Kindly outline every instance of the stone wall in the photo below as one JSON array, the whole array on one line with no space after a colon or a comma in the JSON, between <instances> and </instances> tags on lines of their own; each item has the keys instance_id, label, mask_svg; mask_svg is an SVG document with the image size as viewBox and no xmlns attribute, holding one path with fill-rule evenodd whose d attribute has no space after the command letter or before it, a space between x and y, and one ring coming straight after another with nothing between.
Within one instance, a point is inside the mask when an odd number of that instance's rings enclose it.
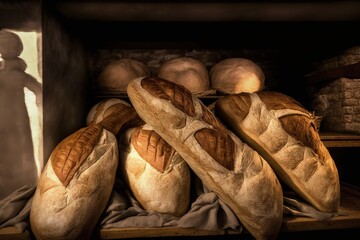
<instances>
[{"instance_id":1,"label":"stone wall","mask_svg":"<svg viewBox=\"0 0 360 240\"><path fill-rule=\"evenodd\" d=\"M318 90L314 92L314 98L312 102L313 108L317 115L323 116L321 127L322 130L346 132L350 132L360 134L360 79L339 78L323 85Z\"/></svg>"}]
</instances>

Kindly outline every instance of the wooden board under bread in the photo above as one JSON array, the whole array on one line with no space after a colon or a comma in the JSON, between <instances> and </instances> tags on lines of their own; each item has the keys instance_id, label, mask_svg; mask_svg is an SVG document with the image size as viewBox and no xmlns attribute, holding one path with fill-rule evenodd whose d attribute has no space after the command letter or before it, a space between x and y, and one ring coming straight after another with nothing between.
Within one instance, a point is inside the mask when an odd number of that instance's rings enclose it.
<instances>
[{"instance_id":1,"label":"wooden board under bread","mask_svg":"<svg viewBox=\"0 0 360 240\"><path fill-rule=\"evenodd\" d=\"M336 216L328 221L319 221L313 218L301 217L295 217L285 216L283 222L281 231L284 232L309 231L316 230L326 230L347 229L360 228L360 188L343 183L341 185L341 199L339 211L346 214L345 216ZM185 228L166 227L162 228L121 228L99 229L96 230L101 239L124 239L131 238L154 237L185 236L215 236L235 234L244 234L239 231L231 230L219 230L213 231L190 228ZM27 230L22 233L15 227L6 227L0 229L0 240L31 240L30 234Z\"/></svg>"}]
</instances>

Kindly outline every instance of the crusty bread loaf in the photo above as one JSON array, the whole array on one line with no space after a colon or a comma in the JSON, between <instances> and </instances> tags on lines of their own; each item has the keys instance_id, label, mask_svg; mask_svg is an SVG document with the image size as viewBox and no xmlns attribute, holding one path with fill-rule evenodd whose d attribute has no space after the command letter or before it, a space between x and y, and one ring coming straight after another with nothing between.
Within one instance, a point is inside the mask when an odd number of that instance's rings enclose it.
<instances>
[{"instance_id":1,"label":"crusty bread loaf","mask_svg":"<svg viewBox=\"0 0 360 240\"><path fill-rule=\"evenodd\" d=\"M128 148L120 152L119 159L121 165L121 169L132 193L142 206L146 210L178 216L184 215L188 209L190 198L190 170L188 165L174 149L167 143L148 125L130 129L124 134L124 143Z\"/></svg>"},{"instance_id":2,"label":"crusty bread loaf","mask_svg":"<svg viewBox=\"0 0 360 240\"><path fill-rule=\"evenodd\" d=\"M128 128L140 126L144 124L143 120L138 116L135 110L131 105L131 104L123 100L116 98L107 98L95 104L89 111L87 115L86 122L87 126L94 124L102 122L103 126L108 125L108 128L116 135L118 135L120 129L116 128L111 130L111 128L115 127L119 124L124 130ZM125 120L125 123L122 122Z\"/></svg>"},{"instance_id":3,"label":"crusty bread loaf","mask_svg":"<svg viewBox=\"0 0 360 240\"><path fill-rule=\"evenodd\" d=\"M122 105L125 108L131 107L130 103L127 102L123 100L116 98L108 98L110 99L105 99L95 104L89 111L87 115L86 122L87 125L96 124L102 121L108 116L112 114L117 111L121 111Z\"/></svg>"},{"instance_id":4,"label":"crusty bread loaf","mask_svg":"<svg viewBox=\"0 0 360 240\"><path fill-rule=\"evenodd\" d=\"M46 165L41 175L33 200L30 213L30 219L31 227L36 239L89 239L96 224L106 205L112 191L118 160L118 151L115 136L105 129L97 125L87 129L82 129L71 135L62 142L55 148ZM91 140L95 141L94 131L96 131L96 145L92 146L87 145L87 140ZM87 150L92 147L84 157L80 157L81 151ZM80 137L80 141L76 140Z\"/></svg>"},{"instance_id":5,"label":"crusty bread loaf","mask_svg":"<svg viewBox=\"0 0 360 240\"><path fill-rule=\"evenodd\" d=\"M229 58L219 62L210 68L210 77L211 87L215 89L220 92L230 94L238 93L243 92L254 92L262 90L264 87L265 77L263 72L261 68L254 62L249 59L241 58Z\"/></svg>"},{"instance_id":6,"label":"crusty bread loaf","mask_svg":"<svg viewBox=\"0 0 360 240\"><path fill-rule=\"evenodd\" d=\"M59 143L53 151L40 177L36 191L33 200L30 213L30 219L31 227L36 239L89 239L96 224L105 208L114 184L118 160L118 147L115 135L124 124L137 115L133 108L128 107L107 116L100 122L96 124L92 124L77 131L69 136Z\"/></svg>"},{"instance_id":7,"label":"crusty bread loaf","mask_svg":"<svg viewBox=\"0 0 360 240\"><path fill-rule=\"evenodd\" d=\"M220 99L216 102L215 109L216 115L231 129L264 157L272 167L277 175L299 195L319 210L325 212L337 212L340 199L340 192L338 172L335 164L328 151L322 142L316 129L312 116L305 108L292 98L283 94L276 92L261 91L257 93L243 93L227 96Z\"/></svg>"},{"instance_id":8,"label":"crusty bread loaf","mask_svg":"<svg viewBox=\"0 0 360 240\"><path fill-rule=\"evenodd\" d=\"M182 57L173 59L166 62L161 65L158 72L158 77L171 81L175 83L183 86L189 90L194 94L199 94L208 91L210 86L208 71L204 63L198 59L190 57Z\"/></svg>"},{"instance_id":9,"label":"crusty bread loaf","mask_svg":"<svg viewBox=\"0 0 360 240\"><path fill-rule=\"evenodd\" d=\"M127 85L130 81L138 77L149 76L150 72L147 66L143 63L139 61L133 59L127 58L122 59L111 62L107 65L104 68L96 80L96 86L100 92L119 93L125 93Z\"/></svg>"},{"instance_id":10,"label":"crusty bread loaf","mask_svg":"<svg viewBox=\"0 0 360 240\"><path fill-rule=\"evenodd\" d=\"M256 239L275 239L282 223L283 207L283 198L281 186L270 166L261 157L258 153L242 142L234 134L227 130L207 108L184 87L163 79L152 77L134 79L128 86L128 94L131 101L141 118L148 124L183 157L190 167L208 188L217 194L234 212L242 223Z\"/></svg>"}]
</instances>

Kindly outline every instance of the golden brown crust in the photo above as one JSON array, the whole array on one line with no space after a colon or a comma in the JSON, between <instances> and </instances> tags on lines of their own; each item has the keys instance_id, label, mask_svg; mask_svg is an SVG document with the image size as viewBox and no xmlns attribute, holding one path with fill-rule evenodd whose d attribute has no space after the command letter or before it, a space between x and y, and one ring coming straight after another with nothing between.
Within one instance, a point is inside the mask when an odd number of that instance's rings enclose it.
<instances>
[{"instance_id":1,"label":"golden brown crust","mask_svg":"<svg viewBox=\"0 0 360 240\"><path fill-rule=\"evenodd\" d=\"M307 115L291 114L283 116L279 118L283 128L286 132L294 138L301 142L306 146L310 148L315 151L315 153L319 155L319 160L323 162L324 158L326 157L321 149L323 148L319 134L315 127L314 120L311 116L310 112L307 111L306 108L294 99L286 95L281 93L268 91L269 92L259 92L257 93L261 99L266 105L269 110L290 109L300 111Z\"/></svg>"},{"instance_id":2,"label":"golden brown crust","mask_svg":"<svg viewBox=\"0 0 360 240\"><path fill-rule=\"evenodd\" d=\"M134 108L123 104L115 104L104 111L109 112L104 114L106 117L99 123L95 124L91 124L87 127L81 129L64 139L54 150L54 155L51 159L54 171L57 176L64 186L68 185L81 165L93 150L97 143L103 129L104 128L116 135L125 124L138 116ZM98 106L99 110L105 107L103 103Z\"/></svg>"},{"instance_id":3,"label":"golden brown crust","mask_svg":"<svg viewBox=\"0 0 360 240\"><path fill-rule=\"evenodd\" d=\"M209 90L210 86L208 71L204 63L198 59L191 57L180 57L167 61L160 66L157 76L164 79L168 80L185 87L191 92L195 94L203 93Z\"/></svg>"},{"instance_id":4,"label":"golden brown crust","mask_svg":"<svg viewBox=\"0 0 360 240\"><path fill-rule=\"evenodd\" d=\"M80 166L93 150L98 141L101 134L102 129L101 125L97 124L89 127L82 128L59 143L54 150L54 155L51 160L54 171L57 176L64 186L68 185L79 168Z\"/></svg>"},{"instance_id":5,"label":"golden brown crust","mask_svg":"<svg viewBox=\"0 0 360 240\"><path fill-rule=\"evenodd\" d=\"M104 128L116 135L117 135L121 128L128 122L134 119L138 120L137 119L137 115L138 116L134 108L121 104L116 104L110 107L105 111L110 113L108 116L103 119L101 123Z\"/></svg>"},{"instance_id":6,"label":"golden brown crust","mask_svg":"<svg viewBox=\"0 0 360 240\"><path fill-rule=\"evenodd\" d=\"M203 114L202 119L205 122L211 125L215 128L219 130L220 131L227 131L226 127L210 112L208 108L203 105L201 105Z\"/></svg>"},{"instance_id":7,"label":"golden brown crust","mask_svg":"<svg viewBox=\"0 0 360 240\"><path fill-rule=\"evenodd\" d=\"M215 110L216 114L222 121L226 122L227 118L223 117L227 114L222 112L225 108L232 109L240 121L241 121L246 117L248 113L248 109L249 109L251 105L251 101L250 97L246 94L237 94L235 95L229 95L226 97L221 98L220 101L215 102Z\"/></svg>"},{"instance_id":8,"label":"golden brown crust","mask_svg":"<svg viewBox=\"0 0 360 240\"><path fill-rule=\"evenodd\" d=\"M224 132L219 131L212 129L205 128L200 130L195 133L195 138L203 149L214 159L224 167L232 172L234 169L234 143L230 136Z\"/></svg>"},{"instance_id":9,"label":"golden brown crust","mask_svg":"<svg viewBox=\"0 0 360 240\"><path fill-rule=\"evenodd\" d=\"M227 130L219 120L203 105L201 105L203 115L202 115L201 119L218 130L206 129L202 129L195 134L195 137L201 146L217 161L226 168L233 171L233 158L234 144L230 137L226 132ZM172 82L156 77L149 77L143 79L141 83L143 88L151 94L162 99L168 100L176 107L190 116L194 117L196 114L191 92L185 88Z\"/></svg>"},{"instance_id":10,"label":"golden brown crust","mask_svg":"<svg viewBox=\"0 0 360 240\"><path fill-rule=\"evenodd\" d=\"M155 94L145 86L154 84L144 78L137 78L128 85L128 95L134 107L142 118L181 155L195 173L211 191L215 192L235 213L244 226L257 239L275 239L281 226L283 210L281 186L271 168L260 156L217 121L212 120L217 118L194 96L182 97L184 99L176 104L188 104L189 100L193 104L194 114L187 107L176 106L164 89L170 88L174 89L174 85L165 80L161 80L167 87L155 82L162 92ZM187 90L183 89L183 96L190 94ZM163 92L166 96L160 97Z\"/></svg>"},{"instance_id":11,"label":"golden brown crust","mask_svg":"<svg viewBox=\"0 0 360 240\"><path fill-rule=\"evenodd\" d=\"M306 200L315 206L318 210L326 212L337 212L339 204L339 188L338 175L336 166L327 149L321 141L319 134L314 125L314 120L311 114L300 104L295 100L290 97L280 93L274 92L259 92L250 94L244 93L227 96L219 100L216 104L216 113L224 122L230 128L239 136L260 153L270 164L279 177L297 193ZM244 103L245 95L250 101L250 103Z\"/></svg>"},{"instance_id":12,"label":"golden brown crust","mask_svg":"<svg viewBox=\"0 0 360 240\"><path fill-rule=\"evenodd\" d=\"M141 82L141 86L148 92L154 96L158 97L158 98L170 101L173 105L190 116L195 117L195 110L192 98L191 92L182 86L160 78L156 77L145 77Z\"/></svg>"},{"instance_id":13,"label":"golden brown crust","mask_svg":"<svg viewBox=\"0 0 360 240\"><path fill-rule=\"evenodd\" d=\"M305 113L309 113L308 112L299 102L287 95L283 94L279 92L271 91L259 91L261 92L257 92L257 93L260 98L267 106L269 110L287 109L291 109L301 111Z\"/></svg>"},{"instance_id":14,"label":"golden brown crust","mask_svg":"<svg viewBox=\"0 0 360 240\"><path fill-rule=\"evenodd\" d=\"M319 134L316 130L314 123L314 119L310 118L311 115L304 106L294 99L282 93L269 91L256 92L261 99L266 105L269 110L274 110L289 109L299 111L306 115L295 114L291 114L280 117L279 119L282 124L283 129L290 135L315 151L322 159L321 142ZM251 100L248 93L240 93L225 97L216 103L215 110L219 118L228 125L231 125L223 115L227 114L222 112L225 107L232 110L236 116L238 121L243 121L247 115L251 104Z\"/></svg>"},{"instance_id":15,"label":"golden brown crust","mask_svg":"<svg viewBox=\"0 0 360 240\"><path fill-rule=\"evenodd\" d=\"M131 135L131 143L142 158L148 162L149 164L160 172L164 172L168 167L175 152L173 148L160 137L156 132L152 130L148 130L140 128L136 128Z\"/></svg>"},{"instance_id":16,"label":"golden brown crust","mask_svg":"<svg viewBox=\"0 0 360 240\"><path fill-rule=\"evenodd\" d=\"M139 61L133 59L127 58L123 58L118 60L113 61L106 65L102 70L99 76L96 80L96 86L100 91L105 93L108 92L114 92L119 93L126 92L126 88L129 82L137 77L148 76L151 74L147 66L143 63Z\"/></svg>"}]
</instances>

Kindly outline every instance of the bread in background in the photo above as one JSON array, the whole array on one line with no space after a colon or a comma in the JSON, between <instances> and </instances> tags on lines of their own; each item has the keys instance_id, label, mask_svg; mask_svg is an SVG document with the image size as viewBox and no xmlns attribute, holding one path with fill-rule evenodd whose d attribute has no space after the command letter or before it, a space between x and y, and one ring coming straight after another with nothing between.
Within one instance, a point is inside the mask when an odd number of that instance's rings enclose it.
<instances>
[{"instance_id":1,"label":"bread in background","mask_svg":"<svg viewBox=\"0 0 360 240\"><path fill-rule=\"evenodd\" d=\"M128 83L135 78L142 77L150 75L150 72L147 66L143 63L139 61L133 59L127 58L122 58L124 59L117 60L110 63L104 67L99 76L96 80L96 86L99 91L103 93L126 93L126 88Z\"/></svg>"},{"instance_id":2,"label":"bread in background","mask_svg":"<svg viewBox=\"0 0 360 240\"><path fill-rule=\"evenodd\" d=\"M261 68L256 63L251 60L243 58L229 58L223 60L212 66L209 73L211 86L214 89L222 93L233 94L243 92L254 92L259 91L264 89L265 76Z\"/></svg>"},{"instance_id":3,"label":"bread in background","mask_svg":"<svg viewBox=\"0 0 360 240\"><path fill-rule=\"evenodd\" d=\"M201 60L190 57L182 57L170 60L162 64L159 69L157 76L183 86L192 92L190 93L197 94L203 93L209 90L210 86L208 71L205 65Z\"/></svg>"}]
</instances>

